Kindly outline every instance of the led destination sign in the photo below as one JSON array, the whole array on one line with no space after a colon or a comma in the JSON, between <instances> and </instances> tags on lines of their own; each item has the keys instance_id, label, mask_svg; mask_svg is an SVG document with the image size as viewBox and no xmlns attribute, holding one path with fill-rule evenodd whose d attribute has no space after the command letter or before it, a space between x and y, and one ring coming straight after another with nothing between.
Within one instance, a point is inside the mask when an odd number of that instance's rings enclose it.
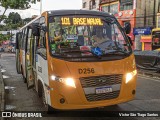
<instances>
[{"instance_id":1,"label":"led destination sign","mask_svg":"<svg viewBox=\"0 0 160 120\"><path fill-rule=\"evenodd\" d=\"M85 17L81 18L83 17L79 18L74 17L72 18L66 17L62 17L61 20L62 23L60 24L65 25L97 25L102 26L103 24L103 23L100 18L83 18Z\"/></svg>"}]
</instances>

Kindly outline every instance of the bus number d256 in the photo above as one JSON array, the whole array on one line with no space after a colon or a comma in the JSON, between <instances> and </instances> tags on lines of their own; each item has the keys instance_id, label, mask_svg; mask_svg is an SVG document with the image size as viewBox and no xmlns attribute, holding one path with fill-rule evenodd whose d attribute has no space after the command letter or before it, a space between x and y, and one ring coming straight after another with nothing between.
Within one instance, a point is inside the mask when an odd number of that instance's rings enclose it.
<instances>
[{"instance_id":1,"label":"bus number d256","mask_svg":"<svg viewBox=\"0 0 160 120\"><path fill-rule=\"evenodd\" d=\"M95 72L94 68L84 68L82 69L78 69L79 74L91 74L95 73Z\"/></svg>"}]
</instances>

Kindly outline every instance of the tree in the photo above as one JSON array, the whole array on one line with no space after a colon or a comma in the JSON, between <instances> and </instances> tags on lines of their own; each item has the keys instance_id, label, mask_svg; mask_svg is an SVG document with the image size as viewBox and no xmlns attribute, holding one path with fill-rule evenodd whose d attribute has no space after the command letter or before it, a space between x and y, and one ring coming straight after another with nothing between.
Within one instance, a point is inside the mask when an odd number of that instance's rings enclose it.
<instances>
[{"instance_id":1,"label":"tree","mask_svg":"<svg viewBox=\"0 0 160 120\"><path fill-rule=\"evenodd\" d=\"M17 13L13 12L10 12L8 16L8 18L5 18L7 19L3 22L7 24L8 23L16 24L20 22L22 20L20 15L16 12Z\"/></svg>"},{"instance_id":2,"label":"tree","mask_svg":"<svg viewBox=\"0 0 160 120\"><path fill-rule=\"evenodd\" d=\"M0 15L0 22L4 19L5 11L6 13L7 9L27 9L31 7L30 4L31 3L37 4L35 3L40 0L0 0L0 6L4 7L5 10L4 11L2 15L1 17Z\"/></svg>"},{"instance_id":3,"label":"tree","mask_svg":"<svg viewBox=\"0 0 160 120\"><path fill-rule=\"evenodd\" d=\"M24 20L23 18L23 23L22 24L24 25L28 23L33 19L31 18L25 18Z\"/></svg>"},{"instance_id":4,"label":"tree","mask_svg":"<svg viewBox=\"0 0 160 120\"><path fill-rule=\"evenodd\" d=\"M17 27L21 27L22 23L22 20L20 15L16 12L17 13L14 12L10 12L8 16L9 17L5 19L4 22L5 24L6 22L6 24L5 28L10 29L17 29Z\"/></svg>"}]
</instances>

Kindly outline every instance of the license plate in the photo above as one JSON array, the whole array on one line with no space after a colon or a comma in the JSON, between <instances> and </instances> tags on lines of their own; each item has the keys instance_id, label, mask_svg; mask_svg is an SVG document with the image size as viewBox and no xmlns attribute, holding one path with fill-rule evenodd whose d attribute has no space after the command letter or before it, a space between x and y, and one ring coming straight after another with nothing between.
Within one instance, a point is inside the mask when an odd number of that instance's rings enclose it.
<instances>
[{"instance_id":1,"label":"license plate","mask_svg":"<svg viewBox=\"0 0 160 120\"><path fill-rule=\"evenodd\" d=\"M105 93L113 92L112 91L112 87L110 86L106 87L104 87L96 88L96 94Z\"/></svg>"}]
</instances>

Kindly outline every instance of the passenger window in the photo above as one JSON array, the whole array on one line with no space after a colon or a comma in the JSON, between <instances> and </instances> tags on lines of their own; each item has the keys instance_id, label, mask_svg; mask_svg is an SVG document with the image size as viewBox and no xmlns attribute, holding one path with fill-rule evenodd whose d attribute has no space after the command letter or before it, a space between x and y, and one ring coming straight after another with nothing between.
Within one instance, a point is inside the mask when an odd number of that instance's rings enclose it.
<instances>
[{"instance_id":1,"label":"passenger window","mask_svg":"<svg viewBox=\"0 0 160 120\"><path fill-rule=\"evenodd\" d=\"M39 47L37 51L45 60L46 58L47 53L46 50L46 36L45 31L41 30L40 33L39 43ZM42 26L45 25L44 23Z\"/></svg>"},{"instance_id":2,"label":"passenger window","mask_svg":"<svg viewBox=\"0 0 160 120\"><path fill-rule=\"evenodd\" d=\"M27 43L28 41L27 47L27 51L30 51L31 47L31 40L33 39L32 30L33 29L29 29L28 32L28 38L27 36L28 40Z\"/></svg>"},{"instance_id":3,"label":"passenger window","mask_svg":"<svg viewBox=\"0 0 160 120\"><path fill-rule=\"evenodd\" d=\"M27 51L26 50L26 42L27 32L27 28L25 28L25 30L23 38L23 50Z\"/></svg>"},{"instance_id":4,"label":"passenger window","mask_svg":"<svg viewBox=\"0 0 160 120\"><path fill-rule=\"evenodd\" d=\"M16 34L16 49L21 49L21 39L22 33L20 32Z\"/></svg>"},{"instance_id":5,"label":"passenger window","mask_svg":"<svg viewBox=\"0 0 160 120\"><path fill-rule=\"evenodd\" d=\"M42 29L41 31L40 34L40 47L42 48L46 48L46 40L45 33Z\"/></svg>"},{"instance_id":6,"label":"passenger window","mask_svg":"<svg viewBox=\"0 0 160 120\"><path fill-rule=\"evenodd\" d=\"M24 30L22 30L21 43L21 49L23 49L24 40L23 36L24 38Z\"/></svg>"}]
</instances>

